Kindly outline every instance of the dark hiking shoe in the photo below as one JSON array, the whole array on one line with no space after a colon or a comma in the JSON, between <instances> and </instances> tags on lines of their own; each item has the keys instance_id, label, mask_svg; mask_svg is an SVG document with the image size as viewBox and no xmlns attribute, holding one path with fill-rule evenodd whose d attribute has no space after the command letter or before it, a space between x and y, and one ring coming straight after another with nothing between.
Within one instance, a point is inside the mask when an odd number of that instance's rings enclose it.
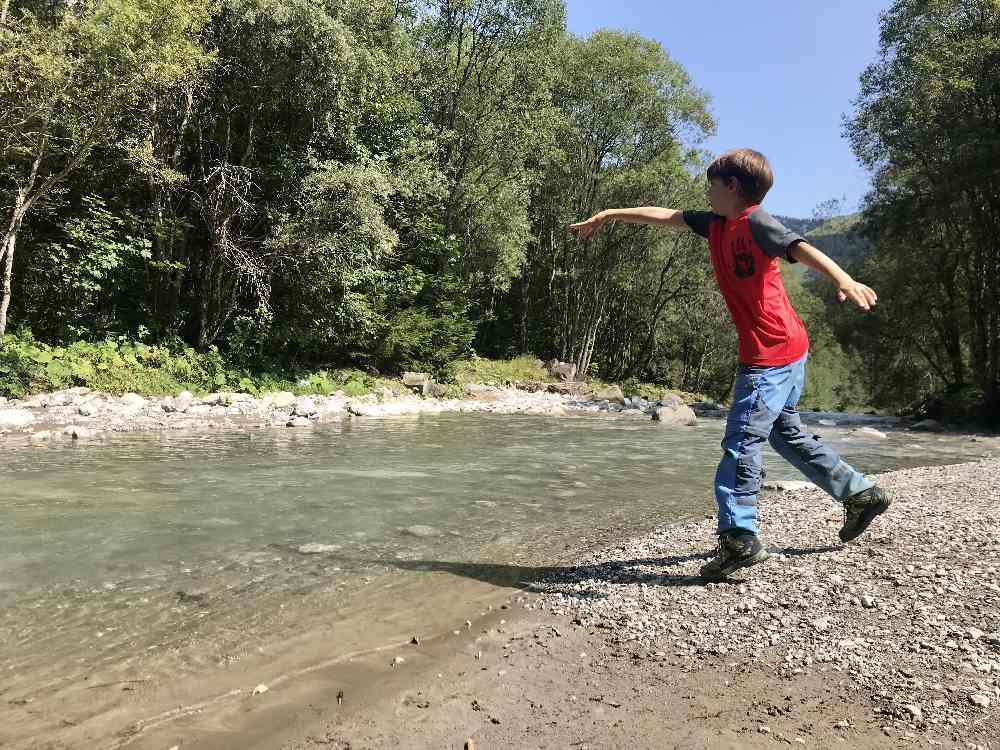
<instances>
[{"instance_id":1,"label":"dark hiking shoe","mask_svg":"<svg viewBox=\"0 0 1000 750\"><path fill-rule=\"evenodd\" d=\"M851 541L863 533L877 516L885 512L889 507L891 502L887 495L878 486L874 486L844 500L845 520L838 537L844 542Z\"/></svg>"},{"instance_id":2,"label":"dark hiking shoe","mask_svg":"<svg viewBox=\"0 0 1000 750\"><path fill-rule=\"evenodd\" d=\"M727 534L719 536L719 547L715 557L700 569L701 577L708 580L722 580L735 571L762 562L768 558L768 554L761 544L757 536L750 533L741 534Z\"/></svg>"}]
</instances>

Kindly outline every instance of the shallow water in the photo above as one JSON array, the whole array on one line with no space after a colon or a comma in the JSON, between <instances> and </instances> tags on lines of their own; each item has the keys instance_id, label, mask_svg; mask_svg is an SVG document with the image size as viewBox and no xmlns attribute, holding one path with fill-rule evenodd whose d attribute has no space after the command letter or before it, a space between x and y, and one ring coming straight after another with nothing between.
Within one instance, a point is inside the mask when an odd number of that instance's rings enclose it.
<instances>
[{"instance_id":1,"label":"shallow water","mask_svg":"<svg viewBox=\"0 0 1000 750\"><path fill-rule=\"evenodd\" d=\"M443 415L353 422L306 430L273 429L223 433L118 435L89 446L7 446L3 476L5 511L0 530L0 661L3 701L53 698L96 675L156 679L211 672L298 634L322 631L333 617L343 621L362 608L371 618L400 617L404 602L443 596L439 571L489 578L516 577L521 567L553 564L596 544L713 508L711 484L723 423L703 418L695 428L669 428L640 418ZM823 426L819 430L858 470L873 472L975 459L984 448L965 437L892 432L883 440ZM772 453L767 457L768 480L801 478Z\"/></svg>"}]
</instances>

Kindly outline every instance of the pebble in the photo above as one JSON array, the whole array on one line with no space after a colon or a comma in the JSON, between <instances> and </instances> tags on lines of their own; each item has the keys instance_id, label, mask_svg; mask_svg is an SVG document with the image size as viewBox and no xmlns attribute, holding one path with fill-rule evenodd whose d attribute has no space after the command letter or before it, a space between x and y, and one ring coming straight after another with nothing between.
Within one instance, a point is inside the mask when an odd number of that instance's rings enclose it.
<instances>
[{"instance_id":1,"label":"pebble","mask_svg":"<svg viewBox=\"0 0 1000 750\"><path fill-rule=\"evenodd\" d=\"M790 677L823 671L835 675L846 690L873 696L870 708L891 737L903 736L886 718L919 728L961 725L973 720L977 711L994 708L1000 696L1000 612L996 606L1000 545L995 533L995 487L1000 485L1000 460L992 459L975 463L912 469L880 475L876 479L894 501L889 513L879 517L862 538L843 546L836 537L840 517L835 505L824 511L814 488L767 496L759 508L762 540L769 549L792 550L778 567L773 560L734 575L731 581L691 586L714 539L715 517L662 525L650 533L592 553L573 566L530 583L542 599L533 606L558 611L580 626L604 633L610 647L665 652L689 669L722 656L772 665L778 676Z\"/></svg>"}]
</instances>

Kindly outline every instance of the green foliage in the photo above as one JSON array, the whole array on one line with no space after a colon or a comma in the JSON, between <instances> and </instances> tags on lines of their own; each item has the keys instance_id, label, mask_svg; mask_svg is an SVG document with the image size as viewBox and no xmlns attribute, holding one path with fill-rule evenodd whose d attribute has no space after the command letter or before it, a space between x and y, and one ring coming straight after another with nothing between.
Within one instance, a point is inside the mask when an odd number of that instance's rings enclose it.
<instances>
[{"instance_id":1,"label":"green foliage","mask_svg":"<svg viewBox=\"0 0 1000 750\"><path fill-rule=\"evenodd\" d=\"M201 392L216 391L236 382L238 376L227 368L217 350L201 354L179 343L169 346L152 346L123 337L111 338L93 343L78 341L66 346L51 346L38 342L28 333L6 336L0 345L0 393L18 398L32 393L82 386L115 394L134 392L145 394L173 394L185 389Z\"/></svg>"},{"instance_id":2,"label":"green foliage","mask_svg":"<svg viewBox=\"0 0 1000 750\"><path fill-rule=\"evenodd\" d=\"M425 371L440 373L448 363L469 353L475 330L473 324L464 315L448 314L437 315L418 308L409 308L398 313L389 322L388 331L380 346L380 356L384 362L390 363L400 371Z\"/></svg>"},{"instance_id":3,"label":"green foliage","mask_svg":"<svg viewBox=\"0 0 1000 750\"><path fill-rule=\"evenodd\" d=\"M837 411L857 410L866 406L869 399L860 358L842 347L830 324L826 305L821 297L811 292L796 269L784 266L783 282L792 304L807 329L810 341L810 349L807 367L806 388L800 399L801 408ZM855 310L851 310L855 318L861 314ZM830 285L825 280L818 283Z\"/></svg>"},{"instance_id":4,"label":"green foliage","mask_svg":"<svg viewBox=\"0 0 1000 750\"><path fill-rule=\"evenodd\" d=\"M386 384L372 372L431 371L457 394L465 381L548 380L524 351L575 363L583 373L653 394L665 386L727 399L736 363L735 334L698 237L619 223L588 243L577 243L565 226L603 208L630 204L704 208L702 139L714 131L708 97L659 43L635 33L601 30L582 39L567 32L562 0L428 0L97 0L85 3L16 3L0 34L0 204L18 250L10 317L47 344L22 335L4 340L0 385L11 394L78 384L115 391L173 392L177 389L368 393ZM997 0L896 0L883 18L881 59L866 73L851 135L860 156L878 173L864 215L841 216L838 201L827 201L811 219L783 219L880 293L878 310L863 317L835 302L828 286L786 268L786 285L813 339L807 405L826 408L902 406L937 392L996 394L1000 319L996 165L998 30Z\"/></svg>"},{"instance_id":5,"label":"green foliage","mask_svg":"<svg viewBox=\"0 0 1000 750\"><path fill-rule=\"evenodd\" d=\"M489 383L507 386L519 381L554 382L554 378L539 362L533 355L523 355L507 360L488 359L473 355L472 357L451 363L447 369L448 381L459 384L474 383Z\"/></svg>"},{"instance_id":6,"label":"green foliage","mask_svg":"<svg viewBox=\"0 0 1000 750\"><path fill-rule=\"evenodd\" d=\"M1000 129L1000 90L996 85L1000 59L1000 3L995 0L896 0L882 16L879 58L861 76L861 94L848 129L856 155L876 174L864 213L864 230L877 249L868 269L897 295L880 309L878 337L858 345L869 369L891 373L902 388L895 394L897 403L910 397L916 387L959 392L971 384L982 390L986 415L1000 425L1000 200L996 166L1000 157L995 135ZM894 394L883 392L879 398L890 400Z\"/></svg>"}]
</instances>

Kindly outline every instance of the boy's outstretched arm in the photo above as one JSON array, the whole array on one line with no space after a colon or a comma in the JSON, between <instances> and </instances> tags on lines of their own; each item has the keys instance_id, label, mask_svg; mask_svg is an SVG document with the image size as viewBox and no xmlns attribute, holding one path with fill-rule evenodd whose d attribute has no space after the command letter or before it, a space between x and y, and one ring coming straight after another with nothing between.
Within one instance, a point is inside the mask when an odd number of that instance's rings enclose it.
<instances>
[{"instance_id":1,"label":"boy's outstretched arm","mask_svg":"<svg viewBox=\"0 0 1000 750\"><path fill-rule=\"evenodd\" d=\"M838 286L838 299L842 302L849 299L863 309L867 311L877 303L877 296L874 290L867 286L856 281L835 262L820 250L806 242L800 241L791 247L788 252L789 256L793 259L801 262L810 268L828 276Z\"/></svg>"},{"instance_id":2,"label":"boy's outstretched arm","mask_svg":"<svg viewBox=\"0 0 1000 750\"><path fill-rule=\"evenodd\" d=\"M630 223L637 223L680 228L687 228L682 211L658 207L637 207L633 208L607 209L599 212L587 220L570 225L569 229L577 234L581 240L587 240L599 230L602 225L610 221L622 221Z\"/></svg>"}]
</instances>

